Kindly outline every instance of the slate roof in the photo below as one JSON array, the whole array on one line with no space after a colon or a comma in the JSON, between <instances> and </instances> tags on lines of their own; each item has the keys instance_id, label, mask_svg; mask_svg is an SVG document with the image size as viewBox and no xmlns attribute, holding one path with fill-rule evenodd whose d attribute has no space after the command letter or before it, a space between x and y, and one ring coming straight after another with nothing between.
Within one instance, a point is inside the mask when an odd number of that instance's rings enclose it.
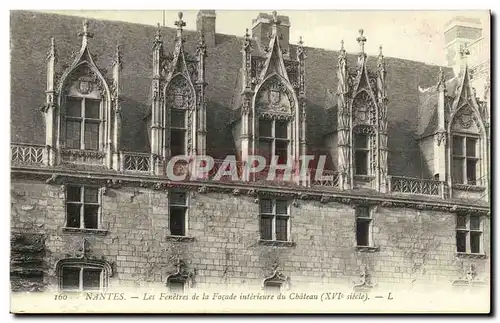
<instances>
[{"instance_id":1,"label":"slate roof","mask_svg":"<svg viewBox=\"0 0 500 323\"><path fill-rule=\"evenodd\" d=\"M58 72L71 63L71 54L79 50L82 40L76 35L81 28L83 18L27 11L11 11L11 142L44 144L45 133L43 116L39 108L45 103L46 69L45 59L51 37L55 38L58 55ZM145 116L149 111L149 98L151 91L152 63L152 48L156 27L132 23L100 20L89 20L90 30L95 34L88 45L97 65L102 69L107 69L106 77L111 78L112 60L116 43L120 44L123 60L122 79L122 109L123 113L121 149L129 151L148 151ZM424 163L416 137L426 125L418 120L432 120L433 106L430 102L428 108L420 109L422 93L418 89L432 87L437 81L439 66L386 56L388 91L388 149L389 174L429 178L430 174ZM235 147L229 125L232 117L235 93L242 63L241 50L242 37L232 35L216 34L216 46L208 47L207 68L207 153L215 157L234 152ZM308 124L307 136L309 149L314 150L323 146L323 136L336 128L336 107L331 105L337 86L336 68L338 51L306 47L306 85ZM173 52L175 29L167 27L162 30L165 52ZM185 49L193 54L198 36L195 31L185 30ZM348 68L355 68L357 53L350 53L348 57ZM378 58L368 56L368 67L374 69ZM446 76L453 75L452 68L444 67ZM296 46L290 45L290 52L294 55ZM235 30L235 33L243 35L245 31ZM366 36L369 42L369 29Z\"/></svg>"}]
</instances>

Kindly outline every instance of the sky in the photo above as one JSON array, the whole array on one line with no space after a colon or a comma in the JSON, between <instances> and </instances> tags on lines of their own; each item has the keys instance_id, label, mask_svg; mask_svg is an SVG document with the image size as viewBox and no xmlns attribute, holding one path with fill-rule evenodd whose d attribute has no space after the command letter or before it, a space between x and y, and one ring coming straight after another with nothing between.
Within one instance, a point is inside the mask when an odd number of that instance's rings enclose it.
<instances>
[{"instance_id":1,"label":"sky","mask_svg":"<svg viewBox=\"0 0 500 323\"><path fill-rule=\"evenodd\" d=\"M356 41L360 27L365 30L364 34L367 39L365 49L368 54L376 55L381 44L385 56L396 57L425 62L431 64L446 65L444 47L444 25L455 16L462 16L480 19L483 30L489 30L489 11L359 11L337 10L279 10L277 15L285 15L289 17L291 22L290 35L290 43L296 43L301 35L306 46L330 49L338 49L343 38L345 42L345 49L349 52L357 52L359 47ZM48 12L79 16L95 19L102 19L123 21L150 25L163 24L163 10L80 10L52 11L42 10ZM261 12L271 13L271 10L216 10L216 32L226 34L243 36L246 28L251 29L252 20ZM187 24L186 29L196 30L196 10L183 10L184 15L183 19ZM165 25L172 27L177 19L178 10L167 10L165 14Z\"/></svg>"}]
</instances>

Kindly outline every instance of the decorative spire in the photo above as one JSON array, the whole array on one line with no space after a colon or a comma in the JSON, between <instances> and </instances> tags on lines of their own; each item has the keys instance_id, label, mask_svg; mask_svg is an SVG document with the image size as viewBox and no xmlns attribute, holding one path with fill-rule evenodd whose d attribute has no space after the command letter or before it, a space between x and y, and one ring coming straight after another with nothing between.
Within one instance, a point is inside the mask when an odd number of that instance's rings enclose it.
<instances>
[{"instance_id":1,"label":"decorative spire","mask_svg":"<svg viewBox=\"0 0 500 323\"><path fill-rule=\"evenodd\" d=\"M302 36L299 36L299 40L298 45L301 47L303 47L304 42L303 41Z\"/></svg>"},{"instance_id":2,"label":"decorative spire","mask_svg":"<svg viewBox=\"0 0 500 323\"><path fill-rule=\"evenodd\" d=\"M344 46L344 40L341 40L341 47L339 53L339 59L345 59L346 57L346 52Z\"/></svg>"},{"instance_id":3,"label":"decorative spire","mask_svg":"<svg viewBox=\"0 0 500 323\"><path fill-rule=\"evenodd\" d=\"M197 43L197 53L201 54L204 56L208 55L206 54L206 46L205 39L203 33L200 33Z\"/></svg>"},{"instance_id":4,"label":"decorative spire","mask_svg":"<svg viewBox=\"0 0 500 323\"><path fill-rule=\"evenodd\" d=\"M155 40L156 42L160 42L161 40L161 28L160 23L157 23L157 28L155 36Z\"/></svg>"},{"instance_id":5,"label":"decorative spire","mask_svg":"<svg viewBox=\"0 0 500 323\"><path fill-rule=\"evenodd\" d=\"M364 55L364 45L367 40L365 36L364 38L364 31L363 29L359 29L359 37L357 37L357 41L360 45L360 53L363 53Z\"/></svg>"},{"instance_id":6,"label":"decorative spire","mask_svg":"<svg viewBox=\"0 0 500 323\"><path fill-rule=\"evenodd\" d=\"M439 91L444 91L446 90L445 83L445 78L444 71L442 67L440 67L439 70L438 81L437 86Z\"/></svg>"},{"instance_id":7,"label":"decorative spire","mask_svg":"<svg viewBox=\"0 0 500 323\"><path fill-rule=\"evenodd\" d=\"M122 59L120 50L120 46L121 45L117 44L115 50L115 54L113 60L113 64L114 66L117 65L121 68L122 64Z\"/></svg>"},{"instance_id":8,"label":"decorative spire","mask_svg":"<svg viewBox=\"0 0 500 323\"><path fill-rule=\"evenodd\" d=\"M304 43L302 37L303 36L299 36L299 40L297 48L297 57L298 59L302 59L305 58L305 54Z\"/></svg>"},{"instance_id":9,"label":"decorative spire","mask_svg":"<svg viewBox=\"0 0 500 323\"><path fill-rule=\"evenodd\" d=\"M186 23L182 20L183 16L183 13L181 12L179 12L178 15L179 20L175 21L175 23L174 23L177 27L177 37L180 38L182 37L183 26L184 28L186 25Z\"/></svg>"},{"instance_id":10,"label":"decorative spire","mask_svg":"<svg viewBox=\"0 0 500 323\"><path fill-rule=\"evenodd\" d=\"M49 50L47 54L47 60L54 58L54 60L57 60L57 52L55 46L55 41L54 37L51 37L51 42Z\"/></svg>"},{"instance_id":11,"label":"decorative spire","mask_svg":"<svg viewBox=\"0 0 500 323\"><path fill-rule=\"evenodd\" d=\"M88 30L89 24L87 19L86 18L83 22L83 31L79 32L78 35L78 36L82 37L82 43L86 44L88 40L88 38L93 38L93 33L89 32Z\"/></svg>"},{"instance_id":12,"label":"decorative spire","mask_svg":"<svg viewBox=\"0 0 500 323\"><path fill-rule=\"evenodd\" d=\"M380 45L379 48L378 62L377 64L380 70L385 68L385 62L384 58L382 45Z\"/></svg>"},{"instance_id":13,"label":"decorative spire","mask_svg":"<svg viewBox=\"0 0 500 323\"><path fill-rule=\"evenodd\" d=\"M250 47L251 45L251 39L248 28L246 28L246 31L244 36L243 45L243 49L246 49Z\"/></svg>"},{"instance_id":14,"label":"decorative spire","mask_svg":"<svg viewBox=\"0 0 500 323\"><path fill-rule=\"evenodd\" d=\"M271 19L272 27L272 34L273 36L278 34L278 25L282 24L278 17L276 11L273 11L272 14L272 21Z\"/></svg>"}]
</instances>

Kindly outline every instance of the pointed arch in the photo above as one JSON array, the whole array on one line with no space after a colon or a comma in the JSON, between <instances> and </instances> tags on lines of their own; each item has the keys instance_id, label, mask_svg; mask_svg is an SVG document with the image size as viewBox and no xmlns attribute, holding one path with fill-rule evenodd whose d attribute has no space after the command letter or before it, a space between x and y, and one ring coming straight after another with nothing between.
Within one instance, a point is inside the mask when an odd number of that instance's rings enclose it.
<instances>
[{"instance_id":1,"label":"pointed arch","mask_svg":"<svg viewBox=\"0 0 500 323\"><path fill-rule=\"evenodd\" d=\"M252 101L252 105L255 112L261 103L264 104L262 110L268 110L280 113L287 113L294 117L298 106L298 99L292 85L281 75L275 72L273 72L266 77L256 88ZM284 109L281 103L284 103L283 98L280 97L280 101L274 103L275 109L269 109L269 105L265 108L265 104L273 104L270 92L274 90L280 94L285 94L288 100L288 106L284 106L289 110ZM263 97L266 93L269 94L267 98ZM264 99L261 101L258 99Z\"/></svg>"},{"instance_id":2,"label":"pointed arch","mask_svg":"<svg viewBox=\"0 0 500 323\"><path fill-rule=\"evenodd\" d=\"M366 89L362 89L356 93L352 100L351 107L353 121L353 125L364 124L369 124L374 125L377 121L376 113L377 115L377 106L375 96L371 92Z\"/></svg>"}]
</instances>

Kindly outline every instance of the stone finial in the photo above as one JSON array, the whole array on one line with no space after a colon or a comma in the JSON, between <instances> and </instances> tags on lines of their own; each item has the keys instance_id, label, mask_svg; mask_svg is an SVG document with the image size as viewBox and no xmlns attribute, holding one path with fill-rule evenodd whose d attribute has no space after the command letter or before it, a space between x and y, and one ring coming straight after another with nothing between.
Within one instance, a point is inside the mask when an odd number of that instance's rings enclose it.
<instances>
[{"instance_id":1,"label":"stone finial","mask_svg":"<svg viewBox=\"0 0 500 323\"><path fill-rule=\"evenodd\" d=\"M52 58L56 61L57 61L57 53L55 45L55 41L54 37L51 37L51 42L48 53L47 54L47 60L48 60Z\"/></svg>"},{"instance_id":2,"label":"stone finial","mask_svg":"<svg viewBox=\"0 0 500 323\"><path fill-rule=\"evenodd\" d=\"M249 33L249 29L247 28L246 27L246 31L244 35L243 45L243 49L246 49L250 47L251 45L251 37Z\"/></svg>"},{"instance_id":3,"label":"stone finial","mask_svg":"<svg viewBox=\"0 0 500 323\"><path fill-rule=\"evenodd\" d=\"M462 59L466 59L469 54L470 56L470 49L469 51L468 46L466 42L463 46L461 44L460 49L460 55Z\"/></svg>"},{"instance_id":4,"label":"stone finial","mask_svg":"<svg viewBox=\"0 0 500 323\"><path fill-rule=\"evenodd\" d=\"M199 36L197 43L197 53L201 53L204 56L206 56L207 50L206 52L206 47L205 38L203 33L200 33Z\"/></svg>"},{"instance_id":5,"label":"stone finial","mask_svg":"<svg viewBox=\"0 0 500 323\"><path fill-rule=\"evenodd\" d=\"M115 54L113 60L113 65L117 65L121 67L122 63L122 59L121 55L120 46L118 43L115 48Z\"/></svg>"},{"instance_id":6,"label":"stone finial","mask_svg":"<svg viewBox=\"0 0 500 323\"><path fill-rule=\"evenodd\" d=\"M159 42L160 40L161 42L161 28L160 23L157 23L157 27L155 37L155 41Z\"/></svg>"},{"instance_id":7,"label":"stone finial","mask_svg":"<svg viewBox=\"0 0 500 323\"><path fill-rule=\"evenodd\" d=\"M444 89L445 87L445 80L444 71L442 67L439 68L438 83L438 88L440 89Z\"/></svg>"},{"instance_id":8,"label":"stone finial","mask_svg":"<svg viewBox=\"0 0 500 323\"><path fill-rule=\"evenodd\" d=\"M83 30L77 34L85 41L89 38L92 38L94 34L88 31L89 27L89 23L87 19L86 18L83 22Z\"/></svg>"},{"instance_id":9,"label":"stone finial","mask_svg":"<svg viewBox=\"0 0 500 323\"><path fill-rule=\"evenodd\" d=\"M304 44L302 36L299 36L299 40L298 45L301 47L303 47L303 43Z\"/></svg>"},{"instance_id":10,"label":"stone finial","mask_svg":"<svg viewBox=\"0 0 500 323\"><path fill-rule=\"evenodd\" d=\"M364 46L366 41L367 41L366 37L364 37L364 31L363 29L359 29L359 37L357 37L357 41L360 45L360 53L364 53Z\"/></svg>"},{"instance_id":11,"label":"stone finial","mask_svg":"<svg viewBox=\"0 0 500 323\"><path fill-rule=\"evenodd\" d=\"M180 33L178 32L182 32L184 26L185 28L186 24L183 20L183 14L184 13L180 12L178 14L178 20L174 22L174 26L175 25L177 26L178 34Z\"/></svg>"},{"instance_id":12,"label":"stone finial","mask_svg":"<svg viewBox=\"0 0 500 323\"><path fill-rule=\"evenodd\" d=\"M346 52L344 46L344 40L341 40L341 47L339 53L339 59L345 59L346 57Z\"/></svg>"},{"instance_id":13,"label":"stone finial","mask_svg":"<svg viewBox=\"0 0 500 323\"><path fill-rule=\"evenodd\" d=\"M272 25L272 34L273 36L278 34L278 25L282 24L278 17L276 11L273 11L272 13L272 17L271 21Z\"/></svg>"},{"instance_id":14,"label":"stone finial","mask_svg":"<svg viewBox=\"0 0 500 323\"><path fill-rule=\"evenodd\" d=\"M469 282L474 281L476 276L477 276L477 273L473 264L470 264L469 268L466 272L466 278Z\"/></svg>"}]
</instances>

